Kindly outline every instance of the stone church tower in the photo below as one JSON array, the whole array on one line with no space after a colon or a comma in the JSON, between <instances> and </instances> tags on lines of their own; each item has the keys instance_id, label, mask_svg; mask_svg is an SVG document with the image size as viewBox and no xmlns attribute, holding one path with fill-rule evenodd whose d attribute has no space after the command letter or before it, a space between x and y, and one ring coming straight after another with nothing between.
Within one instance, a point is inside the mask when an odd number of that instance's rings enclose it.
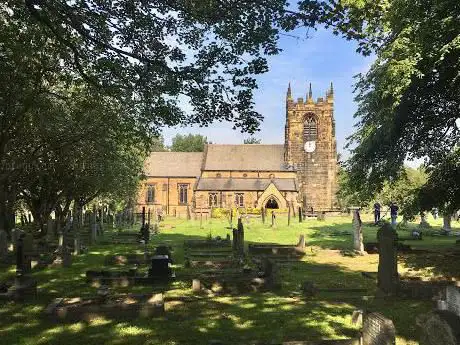
<instances>
[{"instance_id":1,"label":"stone church tower","mask_svg":"<svg viewBox=\"0 0 460 345\"><path fill-rule=\"evenodd\" d=\"M337 208L336 200L337 184L337 156L335 132L335 121L333 115L334 92L332 82L330 88L326 93L326 98L321 97L314 101L312 95L311 83L305 102L302 97L293 101L290 84L289 85L286 98L285 152L284 158L286 165L297 171L297 176L299 187L299 203L308 211L313 207L314 211L331 210Z\"/></svg>"}]
</instances>

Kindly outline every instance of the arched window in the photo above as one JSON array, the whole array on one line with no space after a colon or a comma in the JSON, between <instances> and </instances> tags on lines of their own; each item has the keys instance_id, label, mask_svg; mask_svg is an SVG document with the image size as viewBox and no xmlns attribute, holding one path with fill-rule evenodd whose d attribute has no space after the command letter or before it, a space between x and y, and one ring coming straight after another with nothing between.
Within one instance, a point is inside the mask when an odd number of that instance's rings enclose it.
<instances>
[{"instance_id":1,"label":"arched window","mask_svg":"<svg viewBox=\"0 0 460 345\"><path fill-rule=\"evenodd\" d=\"M218 193L214 193L216 192L212 193L209 193L209 205L210 207L214 207L218 206Z\"/></svg>"},{"instance_id":2,"label":"arched window","mask_svg":"<svg viewBox=\"0 0 460 345\"><path fill-rule=\"evenodd\" d=\"M155 200L155 185L149 185L147 186L146 197L146 202L149 203L153 203Z\"/></svg>"},{"instance_id":3,"label":"arched window","mask_svg":"<svg viewBox=\"0 0 460 345\"><path fill-rule=\"evenodd\" d=\"M304 141L316 141L317 139L317 125L316 118L312 115L307 115L307 116L304 123Z\"/></svg>"}]
</instances>

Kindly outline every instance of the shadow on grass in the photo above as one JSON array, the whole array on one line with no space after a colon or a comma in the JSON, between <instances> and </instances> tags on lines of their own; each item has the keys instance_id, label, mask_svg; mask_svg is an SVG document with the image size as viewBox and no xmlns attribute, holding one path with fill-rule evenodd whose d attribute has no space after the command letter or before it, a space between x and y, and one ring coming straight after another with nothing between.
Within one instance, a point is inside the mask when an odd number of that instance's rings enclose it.
<instances>
[{"instance_id":1,"label":"shadow on grass","mask_svg":"<svg viewBox=\"0 0 460 345\"><path fill-rule=\"evenodd\" d=\"M39 296L37 300L26 304L0 303L0 334L3 342L10 344L171 344L206 344L213 339L219 340L226 344L243 344L255 341L270 343L275 341L306 340L352 337L356 335L356 329L351 324L351 314L354 309L363 308L379 311L393 319L399 335L407 339L413 339L414 334L415 316L429 307L427 303L407 301L368 302L357 299L344 298L344 302L334 302L319 295L316 299L302 298L299 294L300 284L305 280L315 281L320 287L359 287L368 289L369 293L373 293L373 282L365 279L360 274L337 265L321 264L309 259L280 268L282 290L277 292L255 293L236 296L223 296L185 302L171 297L166 305L167 311L165 317L153 319L114 320L110 319L92 322L57 325L43 318L43 311L52 298L66 296L93 296L96 290L85 283L84 276L86 270L103 266L104 255L141 252L143 248L138 245L103 245L90 248L89 252L75 259L71 268L51 268L32 274L39 283ZM173 257L178 275L178 283L173 286L182 286L182 290L175 291L174 295L190 295L190 281L180 281L182 272L186 273L190 270L183 267L184 254L182 244L187 239L206 239L206 236L189 235L165 232L153 237L149 249L160 243L174 246ZM151 287L113 288L113 293L153 291Z\"/></svg>"}]
</instances>

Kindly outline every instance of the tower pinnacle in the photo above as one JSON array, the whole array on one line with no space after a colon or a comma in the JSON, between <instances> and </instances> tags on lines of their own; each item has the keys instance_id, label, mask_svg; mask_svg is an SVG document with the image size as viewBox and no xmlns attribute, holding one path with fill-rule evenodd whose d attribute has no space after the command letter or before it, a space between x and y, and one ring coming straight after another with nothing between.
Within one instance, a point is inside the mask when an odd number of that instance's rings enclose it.
<instances>
[{"instance_id":1,"label":"tower pinnacle","mask_svg":"<svg viewBox=\"0 0 460 345\"><path fill-rule=\"evenodd\" d=\"M288 100L292 100L292 95L290 82L289 81L288 88L286 98Z\"/></svg>"},{"instance_id":2,"label":"tower pinnacle","mask_svg":"<svg viewBox=\"0 0 460 345\"><path fill-rule=\"evenodd\" d=\"M311 102L313 98L312 97L312 86L310 82L309 85L309 89L307 98L307 102Z\"/></svg>"}]
</instances>

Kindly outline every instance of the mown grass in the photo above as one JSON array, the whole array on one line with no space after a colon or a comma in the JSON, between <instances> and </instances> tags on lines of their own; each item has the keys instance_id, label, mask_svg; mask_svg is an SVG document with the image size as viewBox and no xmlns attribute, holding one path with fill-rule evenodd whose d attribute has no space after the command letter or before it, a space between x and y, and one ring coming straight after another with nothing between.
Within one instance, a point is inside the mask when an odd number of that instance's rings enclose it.
<instances>
[{"instance_id":1,"label":"mown grass","mask_svg":"<svg viewBox=\"0 0 460 345\"><path fill-rule=\"evenodd\" d=\"M311 340L331 338L345 338L355 335L356 327L351 324L351 314L356 308L378 311L393 319L397 329L398 344L415 344L417 336L414 317L431 309L433 302L395 299L383 300L371 298L362 301L361 295L373 296L376 282L361 275L361 271L377 271L378 255L369 255L354 257L343 256L340 251L352 248L352 236L339 233L352 231L350 217L332 217L324 221L310 220L300 223L294 217L289 228L285 217L278 217L274 228L270 227L270 220L263 224L260 219L249 219L244 222L246 243L267 242L286 244L295 244L300 234L305 234L309 251L307 257L292 265L280 268L282 290L274 292L204 298L192 302L174 301L168 302L166 316L161 318L118 321L109 318L88 323L82 322L64 325L55 324L43 318L43 312L49 302L57 297L94 296L96 290L84 281L85 270L102 268L105 255L124 253L142 253L143 249L140 245L96 245L91 247L88 253L74 258L72 268L50 268L32 273L38 282L39 294L38 299L26 303L0 302L0 338L4 344L204 344L215 338L227 344L246 344L257 340L266 343L291 340ZM152 238L149 249L161 243L171 245L178 279L169 285L155 288L164 289L168 298L192 295L190 278L181 280L181 275L192 273L193 269L183 267L183 241L189 239L205 239L208 235L225 237L231 230L228 221L215 219L200 221L169 218L162 225L160 234ZM399 272L404 275L416 275L424 278L453 277L460 279L460 270L455 263L435 254L420 255L400 254ZM428 249L442 253L455 245L455 237L425 237L424 241L406 241L415 248ZM313 281L320 288L364 288L366 293L334 292L321 292L314 298L303 298L300 292L300 284L306 280ZM375 241L377 228L365 222L364 231L365 241ZM144 292L152 291L151 287L112 288L113 293ZM14 275L14 266L1 266L0 279L4 280ZM436 227L440 227L441 220L428 219ZM364 221L370 222L370 216L363 216ZM459 229L459 223L454 223L455 230Z\"/></svg>"}]
</instances>

